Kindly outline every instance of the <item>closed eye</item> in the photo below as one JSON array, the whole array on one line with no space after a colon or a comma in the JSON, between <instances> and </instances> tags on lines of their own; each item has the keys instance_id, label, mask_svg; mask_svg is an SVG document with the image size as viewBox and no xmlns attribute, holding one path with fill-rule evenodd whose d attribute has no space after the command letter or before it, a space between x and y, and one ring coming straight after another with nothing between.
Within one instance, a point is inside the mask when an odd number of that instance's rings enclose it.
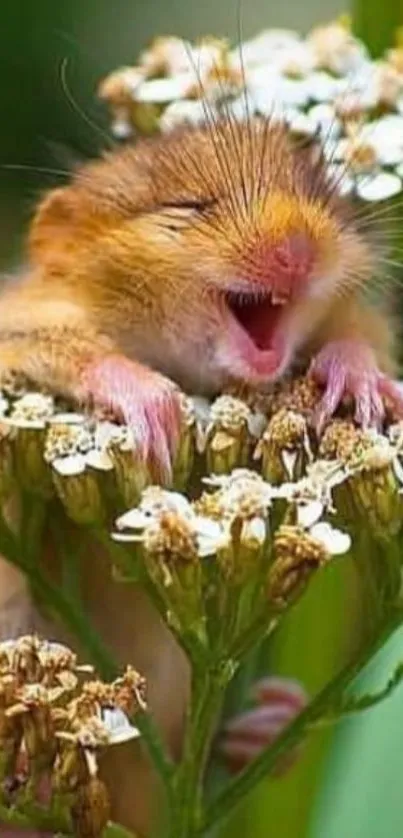
<instances>
[{"instance_id":1,"label":"closed eye","mask_svg":"<svg viewBox=\"0 0 403 838\"><path fill-rule=\"evenodd\" d=\"M196 212L201 213L214 206L217 202L217 198L195 199L190 198L182 200L175 201L161 202L158 207L162 209L189 210Z\"/></svg>"}]
</instances>

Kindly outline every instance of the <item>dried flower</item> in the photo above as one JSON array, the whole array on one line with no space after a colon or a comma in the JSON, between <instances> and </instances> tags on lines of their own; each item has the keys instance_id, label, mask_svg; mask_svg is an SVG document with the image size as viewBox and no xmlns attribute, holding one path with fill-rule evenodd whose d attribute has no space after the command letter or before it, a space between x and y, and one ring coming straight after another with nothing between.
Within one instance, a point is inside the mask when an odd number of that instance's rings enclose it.
<instances>
[{"instance_id":1,"label":"dried flower","mask_svg":"<svg viewBox=\"0 0 403 838\"><path fill-rule=\"evenodd\" d=\"M350 544L348 537L340 544L338 531L334 531L328 524L322 524L318 531L319 523L309 532L298 526L281 525L274 536L273 555L273 562L269 570L267 587L269 602L277 608L285 608L297 599L303 592L312 574L329 561L333 551L337 554L347 550Z\"/></svg>"},{"instance_id":2,"label":"dried flower","mask_svg":"<svg viewBox=\"0 0 403 838\"><path fill-rule=\"evenodd\" d=\"M107 789L104 783L97 777L92 777L87 783L79 787L72 808L72 816L75 833L78 838L99 838L108 822L111 810Z\"/></svg>"}]
</instances>

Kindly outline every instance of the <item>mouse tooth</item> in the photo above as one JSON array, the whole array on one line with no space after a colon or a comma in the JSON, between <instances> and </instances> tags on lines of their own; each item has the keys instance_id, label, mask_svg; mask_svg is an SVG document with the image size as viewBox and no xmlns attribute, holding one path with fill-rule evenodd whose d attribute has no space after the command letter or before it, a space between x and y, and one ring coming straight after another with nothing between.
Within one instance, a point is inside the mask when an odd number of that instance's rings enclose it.
<instances>
[{"instance_id":1,"label":"mouse tooth","mask_svg":"<svg viewBox=\"0 0 403 838\"><path fill-rule=\"evenodd\" d=\"M287 302L288 298L287 294L282 293L280 289L274 289L271 293L271 300L273 305L283 305Z\"/></svg>"}]
</instances>

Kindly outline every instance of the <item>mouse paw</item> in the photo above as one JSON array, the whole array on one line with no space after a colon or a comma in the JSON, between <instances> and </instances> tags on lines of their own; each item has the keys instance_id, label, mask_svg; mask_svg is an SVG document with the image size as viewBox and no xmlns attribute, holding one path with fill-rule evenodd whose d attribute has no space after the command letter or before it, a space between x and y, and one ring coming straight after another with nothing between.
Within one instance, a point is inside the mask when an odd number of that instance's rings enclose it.
<instances>
[{"instance_id":1,"label":"mouse paw","mask_svg":"<svg viewBox=\"0 0 403 838\"><path fill-rule=\"evenodd\" d=\"M116 418L125 422L130 428L134 436L141 457L148 465L154 479L168 484L172 474L172 462L179 438L181 419L181 412L178 388L170 380L140 364L118 355L104 357L86 369L82 384L83 398L95 406L103 407L111 411Z\"/></svg>"},{"instance_id":2,"label":"mouse paw","mask_svg":"<svg viewBox=\"0 0 403 838\"><path fill-rule=\"evenodd\" d=\"M374 427L381 428L385 413L384 400L393 404L393 408L398 415L403 415L403 393L395 382L383 375L378 368L373 350L366 345L353 340L331 342L325 345L312 362L309 371L310 375L325 388L324 393L316 414L316 426L319 433L327 421L331 418L345 397L351 397L355 404L355 420L363 428Z\"/></svg>"},{"instance_id":3,"label":"mouse paw","mask_svg":"<svg viewBox=\"0 0 403 838\"><path fill-rule=\"evenodd\" d=\"M271 745L281 734L284 730L304 708L307 702L307 696L300 684L287 678L275 677L267 677L255 684L251 696L258 702L257 706L238 715L227 723L219 749L231 773L237 773L242 770L259 755L261 751ZM278 760L272 773L278 776L285 772L293 763L298 755L298 748Z\"/></svg>"}]
</instances>

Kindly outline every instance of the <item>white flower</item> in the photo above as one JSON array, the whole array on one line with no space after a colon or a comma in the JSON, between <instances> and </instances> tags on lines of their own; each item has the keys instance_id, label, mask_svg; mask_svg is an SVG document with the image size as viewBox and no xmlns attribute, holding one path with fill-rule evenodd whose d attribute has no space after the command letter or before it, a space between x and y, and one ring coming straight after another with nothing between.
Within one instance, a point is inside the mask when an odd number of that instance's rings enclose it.
<instances>
[{"instance_id":1,"label":"white flower","mask_svg":"<svg viewBox=\"0 0 403 838\"><path fill-rule=\"evenodd\" d=\"M276 54L281 53L300 44L301 40L299 33L291 30L281 29L264 30L264 31L252 39L241 44L229 53L229 58L231 65L234 69L251 68L261 65L267 64L275 58Z\"/></svg>"},{"instance_id":2,"label":"white flower","mask_svg":"<svg viewBox=\"0 0 403 838\"><path fill-rule=\"evenodd\" d=\"M139 506L129 510L118 518L115 522L115 525L118 530L133 530L133 541L138 533L159 519L161 514L171 511L176 513L188 520L192 519L194 515L190 502L184 496L179 493L162 489L157 486L151 486L144 490ZM128 540L131 535L129 532L124 535L124 540Z\"/></svg>"},{"instance_id":3,"label":"white flower","mask_svg":"<svg viewBox=\"0 0 403 838\"><path fill-rule=\"evenodd\" d=\"M317 460L306 467L306 475L298 481L293 483L284 483L279 486L271 488L272 496L285 499L289 502L295 504L297 508L297 521L299 525L309 529L325 512L333 510L332 495L332 489L347 479L348 473L338 461Z\"/></svg>"},{"instance_id":4,"label":"white flower","mask_svg":"<svg viewBox=\"0 0 403 838\"><path fill-rule=\"evenodd\" d=\"M300 505L297 507L297 523L305 529L309 528L319 520L323 514L325 508L323 503L318 500L313 500Z\"/></svg>"},{"instance_id":5,"label":"white flower","mask_svg":"<svg viewBox=\"0 0 403 838\"><path fill-rule=\"evenodd\" d=\"M333 103L335 99L341 92L343 88L343 80L336 78L325 71L317 71L309 74L306 80L307 88L309 92L309 97L316 102L321 103Z\"/></svg>"},{"instance_id":6,"label":"white flower","mask_svg":"<svg viewBox=\"0 0 403 838\"><path fill-rule=\"evenodd\" d=\"M3 420L6 424L19 428L44 429L52 416L54 411L54 401L52 397L38 393L28 393L15 401L13 405L9 416Z\"/></svg>"},{"instance_id":7,"label":"white flower","mask_svg":"<svg viewBox=\"0 0 403 838\"><path fill-rule=\"evenodd\" d=\"M372 202L386 200L397 195L402 189L402 180L395 174L385 172L381 172L373 176L362 177L357 180L356 190L359 197L365 201Z\"/></svg>"},{"instance_id":8,"label":"white flower","mask_svg":"<svg viewBox=\"0 0 403 838\"><path fill-rule=\"evenodd\" d=\"M262 517L256 516L250 519L247 519L243 522L240 536L240 540L243 545L252 549L257 549L263 545L267 536L267 528L265 520Z\"/></svg>"},{"instance_id":9,"label":"white flower","mask_svg":"<svg viewBox=\"0 0 403 838\"><path fill-rule=\"evenodd\" d=\"M273 110L286 109L292 107L304 107L309 101L309 92L306 79L295 79L284 77L274 69L269 67L259 67L248 73L247 84L247 89L256 110L263 115L271 116Z\"/></svg>"},{"instance_id":10,"label":"white flower","mask_svg":"<svg viewBox=\"0 0 403 838\"><path fill-rule=\"evenodd\" d=\"M344 75L359 69L368 59L368 52L365 46L352 35L348 28L336 21L328 25L315 28L307 38L307 42L313 51L319 66L339 75Z\"/></svg>"},{"instance_id":11,"label":"white flower","mask_svg":"<svg viewBox=\"0 0 403 838\"><path fill-rule=\"evenodd\" d=\"M101 716L102 722L107 732L110 744L117 744L129 741L139 737L141 734L137 728L131 725L125 713L118 707L113 708L103 707L101 710Z\"/></svg>"},{"instance_id":12,"label":"white flower","mask_svg":"<svg viewBox=\"0 0 403 838\"><path fill-rule=\"evenodd\" d=\"M307 115L315 122L316 128L325 143L336 139L340 136L342 129L342 125L335 113L334 106L324 102L323 103L312 106L308 111Z\"/></svg>"},{"instance_id":13,"label":"white flower","mask_svg":"<svg viewBox=\"0 0 403 838\"><path fill-rule=\"evenodd\" d=\"M83 414L75 412L64 412L55 414L49 418L49 423L56 425L81 425L86 422L86 418Z\"/></svg>"},{"instance_id":14,"label":"white flower","mask_svg":"<svg viewBox=\"0 0 403 838\"><path fill-rule=\"evenodd\" d=\"M333 189L337 191L342 196L346 196L352 193L355 188L355 179L346 169L345 164L334 164L330 163L327 168L327 177L331 184Z\"/></svg>"},{"instance_id":15,"label":"white flower","mask_svg":"<svg viewBox=\"0 0 403 838\"><path fill-rule=\"evenodd\" d=\"M135 89L135 101L143 103L163 104L186 98L190 90L197 82L197 77L195 73L185 72L169 78L159 78L145 81Z\"/></svg>"},{"instance_id":16,"label":"white flower","mask_svg":"<svg viewBox=\"0 0 403 838\"><path fill-rule=\"evenodd\" d=\"M58 457L51 461L51 466L56 472L62 476L77 476L85 472L86 466L86 457L83 455L79 453L63 457Z\"/></svg>"},{"instance_id":17,"label":"white flower","mask_svg":"<svg viewBox=\"0 0 403 838\"><path fill-rule=\"evenodd\" d=\"M219 522L203 516L195 516L191 523L197 538L197 551L200 558L211 556L223 549L228 548L231 543L231 534L228 522L222 521Z\"/></svg>"},{"instance_id":18,"label":"white flower","mask_svg":"<svg viewBox=\"0 0 403 838\"><path fill-rule=\"evenodd\" d=\"M341 555L347 552L351 546L351 537L346 533L334 528L329 524L325 522L320 522L313 525L309 530L311 536L321 542L330 555Z\"/></svg>"},{"instance_id":19,"label":"white flower","mask_svg":"<svg viewBox=\"0 0 403 838\"><path fill-rule=\"evenodd\" d=\"M206 119L206 106L202 100L193 100L184 99L171 102L165 110L160 119L160 128L163 132L167 132L178 126L183 124L196 125L202 124Z\"/></svg>"}]
</instances>

